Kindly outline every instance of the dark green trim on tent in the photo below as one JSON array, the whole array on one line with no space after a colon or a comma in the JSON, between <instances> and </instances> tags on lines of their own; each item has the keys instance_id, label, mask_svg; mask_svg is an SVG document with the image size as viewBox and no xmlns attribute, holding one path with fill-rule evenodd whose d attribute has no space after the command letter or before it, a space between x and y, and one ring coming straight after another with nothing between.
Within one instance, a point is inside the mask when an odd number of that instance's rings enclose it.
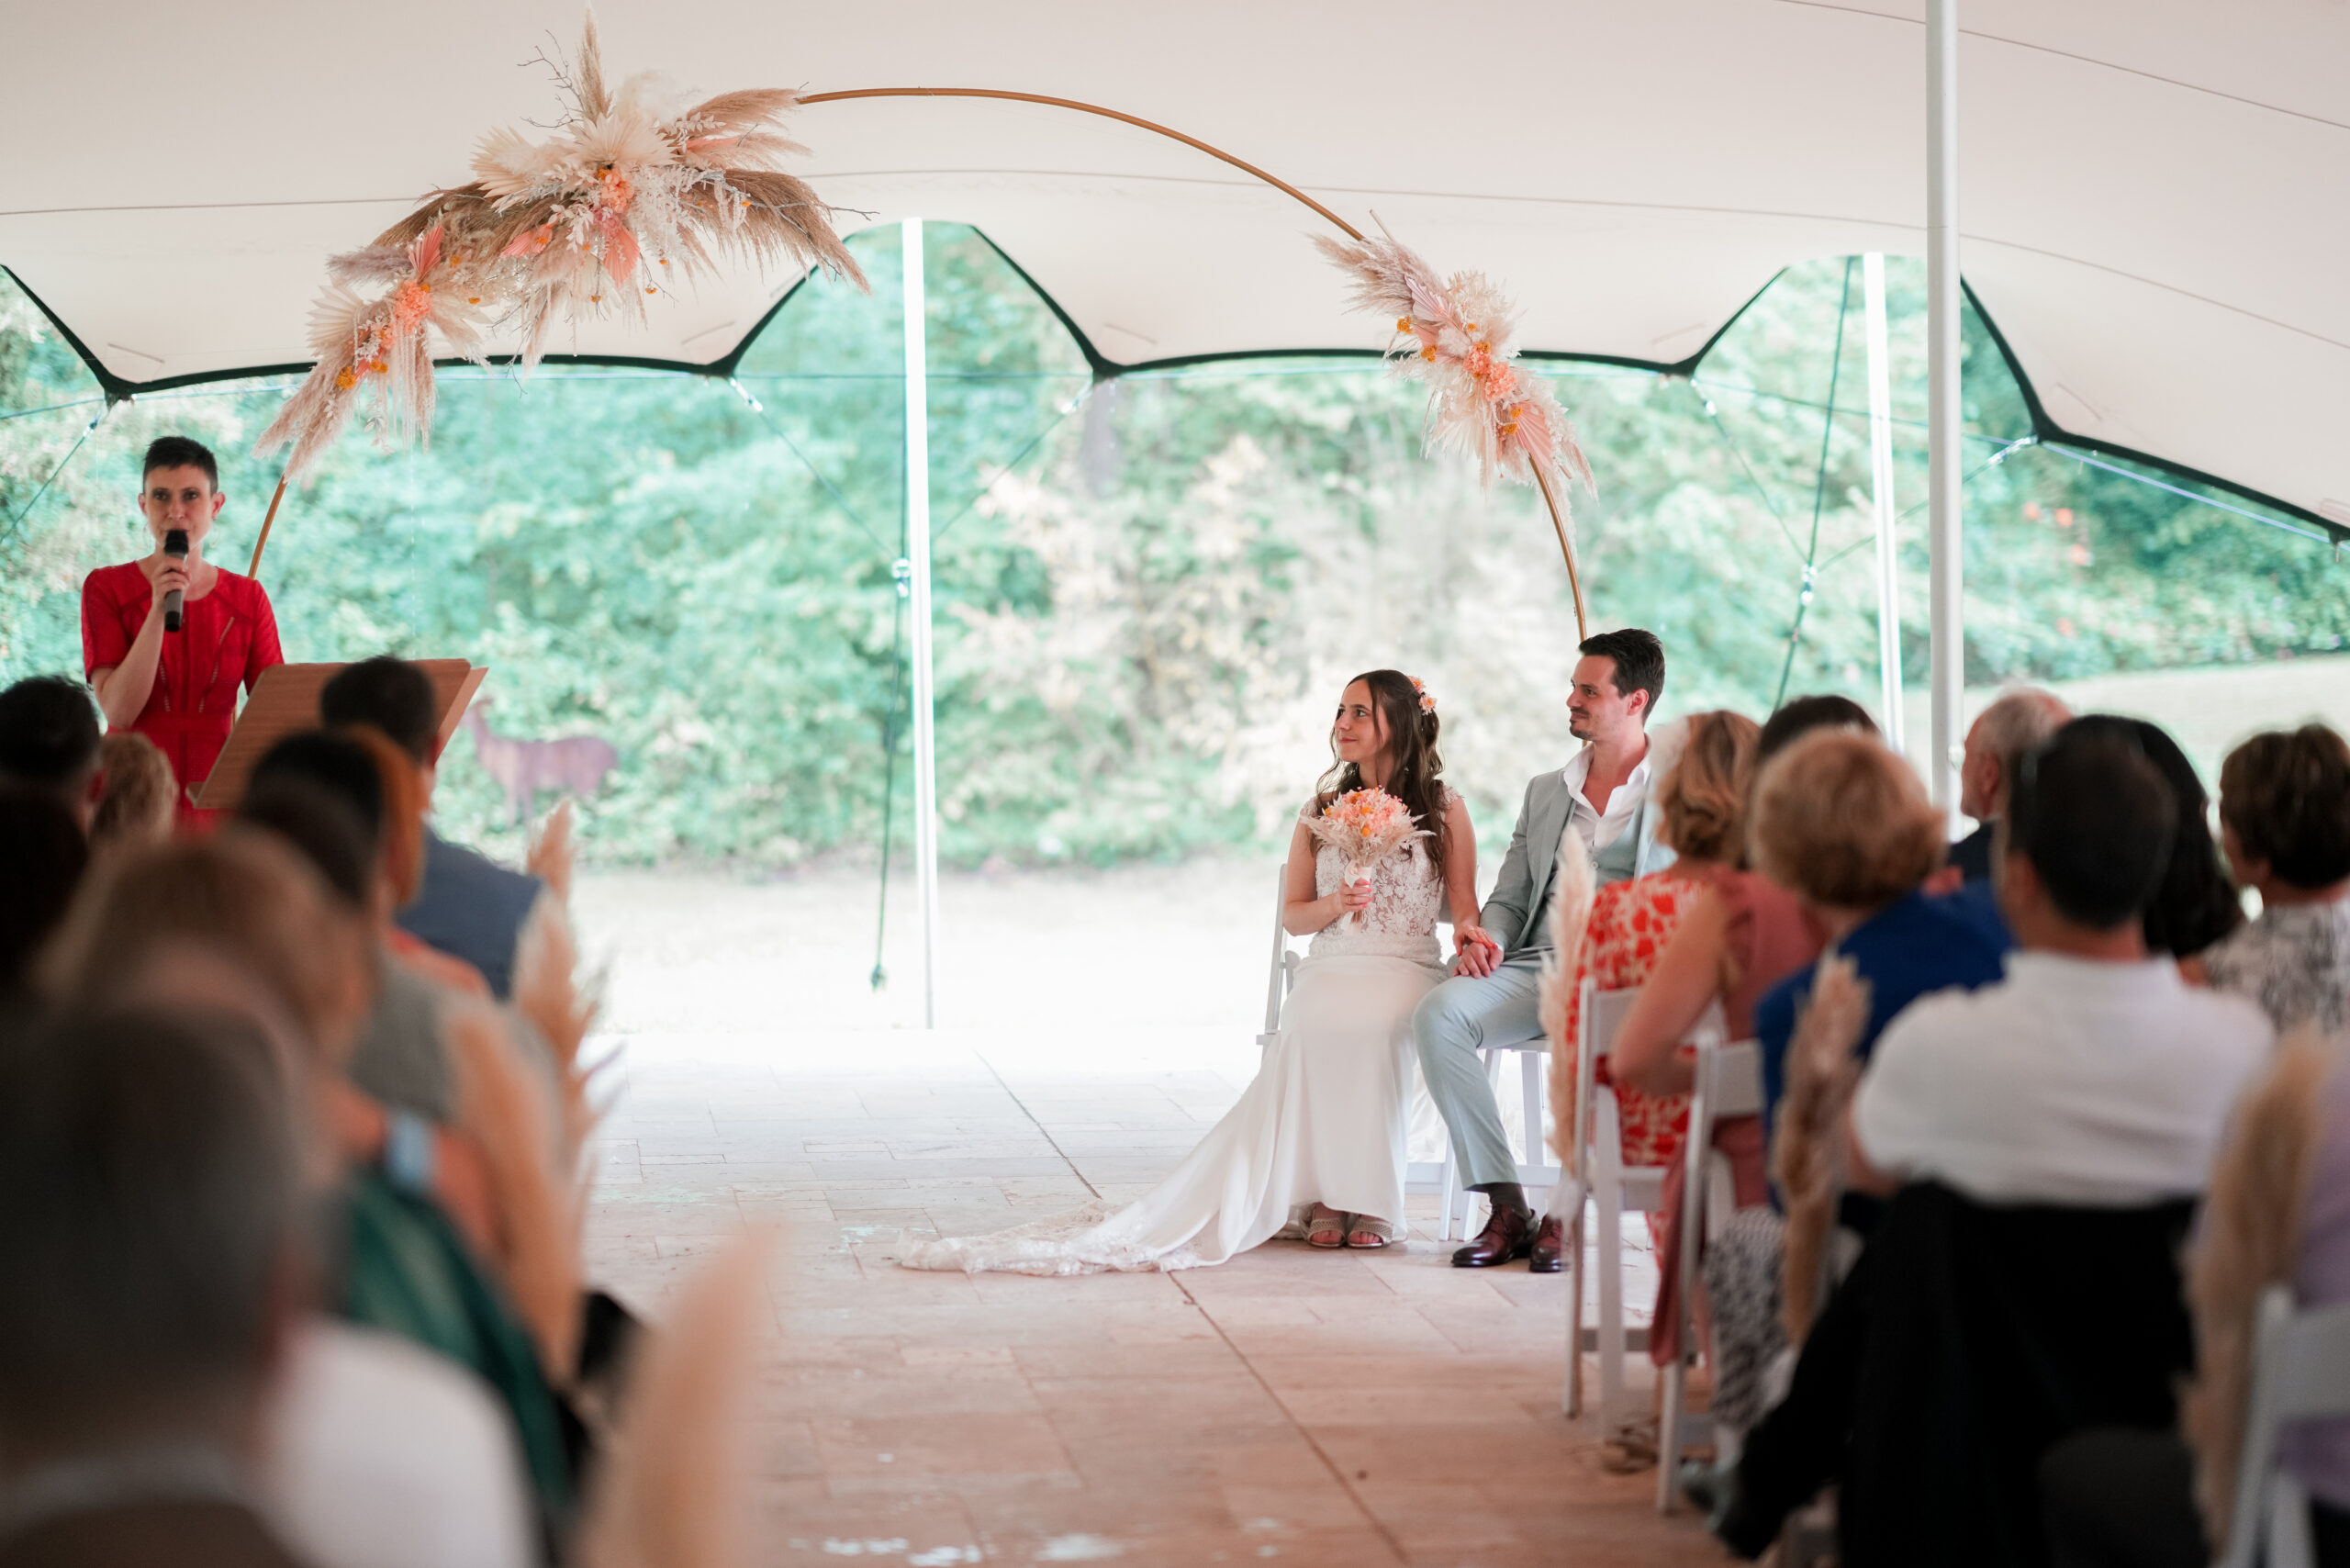
<instances>
[{"instance_id":1,"label":"dark green trim on tent","mask_svg":"<svg viewBox=\"0 0 2350 1568\"><path fill-rule=\"evenodd\" d=\"M1998 352L2025 402L2035 439L2044 444L2060 444L2141 465L2180 478L2202 484L2321 529L2336 548L2350 541L2350 527L2313 511L2169 459L2161 458L2117 443L2068 432L2050 416L2010 345L1973 289L1962 279L1962 294Z\"/></svg>"},{"instance_id":2,"label":"dark green trim on tent","mask_svg":"<svg viewBox=\"0 0 2350 1568\"><path fill-rule=\"evenodd\" d=\"M2068 432L2051 417L2009 342L1969 285L1961 280L1964 297L1997 347L2025 403L2036 439L2130 462L2229 494L2320 529L2337 549L2350 541L2350 525L2179 463L2106 441ZM1038 297L1069 334L1098 382L1135 374L1244 360L1380 358L1381 351L1359 348L1226 351L1121 363L1105 356L1056 298L987 235L975 227L973 230ZM13 269L0 266L93 373L110 403L139 395L191 386L266 376L306 375L312 366L306 361L132 381L114 374ZM655 370L731 380L749 349L809 281L803 274L726 353L712 361L697 363L647 356L549 353L541 363ZM1520 357L1535 363L1602 364L1668 376L1692 377L1723 337L1783 274L1774 274L1692 354L1674 362L1607 354L1528 350ZM517 364L518 355L491 356L493 366ZM451 357L435 362L445 368L470 362Z\"/></svg>"}]
</instances>

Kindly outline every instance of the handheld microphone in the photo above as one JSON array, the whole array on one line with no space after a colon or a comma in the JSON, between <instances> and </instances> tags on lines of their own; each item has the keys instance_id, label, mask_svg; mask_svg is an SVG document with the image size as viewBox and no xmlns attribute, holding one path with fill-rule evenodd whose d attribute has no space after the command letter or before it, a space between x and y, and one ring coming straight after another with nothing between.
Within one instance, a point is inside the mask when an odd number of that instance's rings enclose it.
<instances>
[{"instance_id":1,"label":"handheld microphone","mask_svg":"<svg viewBox=\"0 0 2350 1568\"><path fill-rule=\"evenodd\" d=\"M163 602L164 630L168 633L180 632L183 622L183 589L173 588L166 592ZM189 551L187 532L179 528L167 531L162 546L163 555L184 562Z\"/></svg>"}]
</instances>

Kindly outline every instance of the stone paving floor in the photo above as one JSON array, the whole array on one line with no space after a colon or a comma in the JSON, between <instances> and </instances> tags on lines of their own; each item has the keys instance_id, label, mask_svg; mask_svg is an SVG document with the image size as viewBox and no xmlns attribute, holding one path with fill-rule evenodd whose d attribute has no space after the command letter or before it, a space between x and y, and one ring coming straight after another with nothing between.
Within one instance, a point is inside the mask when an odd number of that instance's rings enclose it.
<instances>
[{"instance_id":1,"label":"stone paving floor","mask_svg":"<svg viewBox=\"0 0 2350 1568\"><path fill-rule=\"evenodd\" d=\"M1594 1423L1562 1417L1563 1278L1449 1269L1434 1238L1434 1200L1416 1199L1411 1243L1382 1254L1331 1254L1275 1243L1217 1269L1062 1280L915 1273L892 1263L901 1238L984 1230L1147 1188L1223 1113L1247 1078L1228 1042L1185 1030L1126 1031L1109 1046L1065 1028L1041 1039L999 1029L920 1033L863 1029L778 1037L755 1030L625 1036L625 1084L609 1122L590 1233L590 1274L650 1316L698 1255L749 1224L778 1226L774 1336L759 1365L764 1562L798 1564L851 1556L913 1565L1090 1562L1465 1565L1715 1563L1725 1560L1688 1515L1657 1517L1651 1473L1618 1479L1596 1468ZM1644 1304L1651 1286L1637 1255L1627 1295ZM1646 1362L1635 1358L1636 1398L1647 1400Z\"/></svg>"}]
</instances>

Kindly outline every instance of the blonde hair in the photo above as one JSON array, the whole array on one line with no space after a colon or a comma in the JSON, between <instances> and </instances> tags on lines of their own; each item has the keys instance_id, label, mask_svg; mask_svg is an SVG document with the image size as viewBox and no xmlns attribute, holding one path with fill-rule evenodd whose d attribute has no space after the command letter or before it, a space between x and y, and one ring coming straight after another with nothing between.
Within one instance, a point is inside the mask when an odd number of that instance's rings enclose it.
<instances>
[{"instance_id":1,"label":"blonde hair","mask_svg":"<svg viewBox=\"0 0 2350 1568\"><path fill-rule=\"evenodd\" d=\"M1815 905L1875 910L1916 889L1940 864L1945 852L1942 817L1930 804L1913 768L1873 737L1837 728L1803 735L1765 767L1757 785L1751 831L1756 867L1774 881Z\"/></svg>"},{"instance_id":2,"label":"blonde hair","mask_svg":"<svg viewBox=\"0 0 2350 1568\"><path fill-rule=\"evenodd\" d=\"M98 764L105 783L89 833L93 848L121 848L155 844L170 837L175 818L178 785L168 758L147 736L134 732L117 732L102 737Z\"/></svg>"},{"instance_id":3,"label":"blonde hair","mask_svg":"<svg viewBox=\"0 0 2350 1568\"><path fill-rule=\"evenodd\" d=\"M289 848L266 833L230 826L208 836L127 850L92 871L43 965L47 991L66 1005L102 1006L123 981L162 952L193 943L234 959L263 983L313 1045L331 1052L342 1049L366 1000L368 953L359 924L336 903L315 873Z\"/></svg>"},{"instance_id":4,"label":"blonde hair","mask_svg":"<svg viewBox=\"0 0 2350 1568\"><path fill-rule=\"evenodd\" d=\"M1701 712L1688 716L1686 736L1680 755L1657 789L1657 803L1662 818L1657 837L1680 857L1736 866L1745 853L1747 806L1760 726L1743 715L1726 710Z\"/></svg>"}]
</instances>

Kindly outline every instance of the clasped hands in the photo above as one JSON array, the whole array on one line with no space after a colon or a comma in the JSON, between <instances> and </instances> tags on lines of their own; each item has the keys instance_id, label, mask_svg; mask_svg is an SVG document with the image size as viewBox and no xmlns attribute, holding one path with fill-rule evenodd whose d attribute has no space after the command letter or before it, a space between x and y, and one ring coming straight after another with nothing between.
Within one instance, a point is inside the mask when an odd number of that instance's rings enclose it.
<instances>
[{"instance_id":1,"label":"clasped hands","mask_svg":"<svg viewBox=\"0 0 2350 1568\"><path fill-rule=\"evenodd\" d=\"M1498 966L1503 957L1503 947L1491 934L1479 924L1456 924L1454 931L1456 953L1452 974L1477 977L1490 976Z\"/></svg>"}]
</instances>

